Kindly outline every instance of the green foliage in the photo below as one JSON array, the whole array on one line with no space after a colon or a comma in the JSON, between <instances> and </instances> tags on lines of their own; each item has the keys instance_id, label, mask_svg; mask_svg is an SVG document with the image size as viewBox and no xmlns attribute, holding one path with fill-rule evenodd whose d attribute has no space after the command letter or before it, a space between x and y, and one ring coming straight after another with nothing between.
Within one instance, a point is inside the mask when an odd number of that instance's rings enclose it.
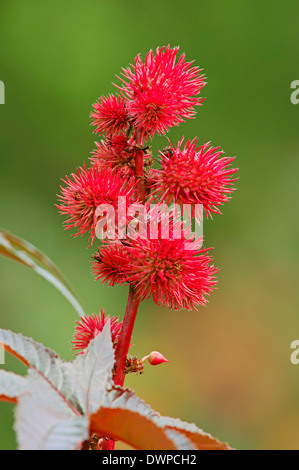
<instances>
[{"instance_id":1,"label":"green foliage","mask_svg":"<svg viewBox=\"0 0 299 470\"><path fill-rule=\"evenodd\" d=\"M0 230L0 254L16 261L32 269L58 289L71 304L80 316L85 314L83 310L67 282L52 261L39 250L28 242L4 230Z\"/></svg>"}]
</instances>

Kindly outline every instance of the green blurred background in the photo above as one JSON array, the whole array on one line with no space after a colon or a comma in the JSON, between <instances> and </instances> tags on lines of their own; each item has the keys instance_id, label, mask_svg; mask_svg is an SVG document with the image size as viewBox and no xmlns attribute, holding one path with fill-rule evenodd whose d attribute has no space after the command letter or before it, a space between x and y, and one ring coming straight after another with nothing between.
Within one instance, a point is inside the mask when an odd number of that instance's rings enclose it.
<instances>
[{"instance_id":1,"label":"green blurred background","mask_svg":"<svg viewBox=\"0 0 299 470\"><path fill-rule=\"evenodd\" d=\"M220 267L219 286L206 307L194 312L176 312L157 307L151 300L142 304L134 332L132 352L141 357L152 350L160 350L171 362L156 368L147 367L143 376L128 376L127 384L136 390L137 394L161 413L191 421L239 449L299 449L299 368L290 363L290 342L299 338L298 295L298 198L299 107L290 103L290 83L299 78L298 50L299 32L298 26L299 6L297 0L275 1L204 0L190 1L51 0L2 0L0 6L0 78L6 85L6 104L0 106L0 225L33 243L52 258L76 290L87 313L97 313L103 306L108 314L123 316L128 289L120 287L112 289L97 284L91 274L89 263L93 250L87 248L87 238L75 239L62 229L62 219L54 206L61 178L88 160L96 139L90 126L91 105L100 95L113 92L112 82L123 67L133 61L136 54L163 45L180 45L188 59L203 67L209 81L203 92L207 99L198 112L196 120L189 121L170 132L169 137L175 142L181 135L222 146L227 155L236 155L240 178L232 201L224 206L222 215L204 224L205 244L214 247L215 264ZM28 335L56 350L65 359L71 359L70 342L77 317L73 309L54 288L29 270L3 257L0 261L0 326ZM14 406L0 403L0 449L13 449L16 445L12 426ZM6 367L21 372L23 368L6 355ZM155 148L164 146L166 138L157 138Z\"/></svg>"}]
</instances>

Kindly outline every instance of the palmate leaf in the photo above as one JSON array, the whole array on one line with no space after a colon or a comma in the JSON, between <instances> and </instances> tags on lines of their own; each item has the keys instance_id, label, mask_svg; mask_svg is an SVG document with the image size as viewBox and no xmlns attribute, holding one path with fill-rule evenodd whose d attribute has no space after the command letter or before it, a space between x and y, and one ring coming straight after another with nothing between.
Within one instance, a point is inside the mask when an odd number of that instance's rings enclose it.
<instances>
[{"instance_id":1,"label":"palmate leaf","mask_svg":"<svg viewBox=\"0 0 299 470\"><path fill-rule=\"evenodd\" d=\"M171 436L168 437L163 430L156 425L153 421L144 416L139 412L135 412L120 408L113 409L104 407L101 407L97 413L91 416L90 426L93 432L100 436L109 436L116 440L120 440L128 444L138 450L176 450L180 446L176 446ZM190 443L189 449L193 449Z\"/></svg>"},{"instance_id":2,"label":"palmate leaf","mask_svg":"<svg viewBox=\"0 0 299 470\"><path fill-rule=\"evenodd\" d=\"M53 385L62 395L71 400L73 393L73 384L68 372L63 363L55 352L30 338L26 337L21 334L17 334L7 330L0 329L0 347L2 346L8 352L17 358L27 367L34 369Z\"/></svg>"},{"instance_id":3,"label":"palmate leaf","mask_svg":"<svg viewBox=\"0 0 299 470\"><path fill-rule=\"evenodd\" d=\"M26 389L26 379L21 376L5 370L0 370L0 401L5 401L15 403L17 403L18 398Z\"/></svg>"},{"instance_id":4,"label":"palmate leaf","mask_svg":"<svg viewBox=\"0 0 299 470\"><path fill-rule=\"evenodd\" d=\"M200 429L194 424L184 422L178 419L174 419L169 417L158 417L153 420L160 426L162 426L168 436L172 436L174 433L178 433L181 437L183 436L188 439L197 450L233 450L225 443L223 443L216 439L214 437Z\"/></svg>"},{"instance_id":5,"label":"palmate leaf","mask_svg":"<svg viewBox=\"0 0 299 470\"><path fill-rule=\"evenodd\" d=\"M61 449L70 450L80 448L82 443L89 438L90 432L95 433L100 437L111 437L125 442L137 449L154 450L174 450L178 449L197 450L209 449L218 450L230 449L227 445L221 443L192 424L161 416L137 397L133 391L112 385L112 368L114 364L114 351L112 343L110 326L107 322L102 332L91 341L84 355L80 356L74 361L66 363L59 358L56 353L31 339L5 330L0 330L0 341L8 352L19 358L29 369L28 374L25 378L0 369L0 398L17 403L15 428L20 449L40 450Z\"/></svg>"},{"instance_id":6,"label":"palmate leaf","mask_svg":"<svg viewBox=\"0 0 299 470\"><path fill-rule=\"evenodd\" d=\"M111 338L111 334L110 321L107 321L102 332L90 344L85 354L77 356L76 360L65 365L68 373L72 380L75 393L75 398L84 414L90 414L97 411L107 392L107 387L112 377L112 371L114 364L114 350Z\"/></svg>"},{"instance_id":7,"label":"palmate leaf","mask_svg":"<svg viewBox=\"0 0 299 470\"><path fill-rule=\"evenodd\" d=\"M6 350L22 361L30 369L26 378L4 371L0 371L0 399L7 401L17 402L15 428L20 449L34 450L59 449L69 450L79 448L82 442L89 437L89 417L86 410L93 409L98 410L112 375L112 368L114 364L114 352L111 337L110 324L107 322L102 332L90 344L85 355L70 363L66 363L60 359L56 353L31 339L20 334L16 334L6 330L0 330L0 342Z\"/></svg>"},{"instance_id":8,"label":"palmate leaf","mask_svg":"<svg viewBox=\"0 0 299 470\"><path fill-rule=\"evenodd\" d=\"M0 255L8 257L32 269L57 288L72 305L80 316L84 315L84 311L75 296L67 282L53 262L33 245L26 241L0 228Z\"/></svg>"},{"instance_id":9,"label":"palmate leaf","mask_svg":"<svg viewBox=\"0 0 299 470\"><path fill-rule=\"evenodd\" d=\"M91 430L97 434L104 436L108 435L116 440L122 440L136 449L157 450L230 450L229 446L221 442L199 429L193 424L185 423L179 420L161 416L142 400L138 398L132 390L118 387L113 387L106 395L105 400L97 413L90 416L90 424Z\"/></svg>"},{"instance_id":10,"label":"palmate leaf","mask_svg":"<svg viewBox=\"0 0 299 470\"><path fill-rule=\"evenodd\" d=\"M74 450L80 447L81 443L89 437L88 417L80 415L73 410L62 396L39 374L35 370L30 370L27 379L27 391L20 396L16 411L15 427L18 443L19 450Z\"/></svg>"}]
</instances>

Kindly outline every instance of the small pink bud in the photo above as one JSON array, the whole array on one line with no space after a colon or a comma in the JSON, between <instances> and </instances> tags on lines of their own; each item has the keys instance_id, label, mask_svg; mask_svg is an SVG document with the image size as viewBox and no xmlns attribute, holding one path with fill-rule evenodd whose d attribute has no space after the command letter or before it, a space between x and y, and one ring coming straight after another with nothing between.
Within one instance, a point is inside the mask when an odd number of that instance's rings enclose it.
<instances>
[{"instance_id":1,"label":"small pink bud","mask_svg":"<svg viewBox=\"0 0 299 470\"><path fill-rule=\"evenodd\" d=\"M160 352L156 351L152 351L150 354L142 358L140 362L143 363L147 360L148 360L151 365L158 365L164 362L169 362L169 360L164 357Z\"/></svg>"}]
</instances>

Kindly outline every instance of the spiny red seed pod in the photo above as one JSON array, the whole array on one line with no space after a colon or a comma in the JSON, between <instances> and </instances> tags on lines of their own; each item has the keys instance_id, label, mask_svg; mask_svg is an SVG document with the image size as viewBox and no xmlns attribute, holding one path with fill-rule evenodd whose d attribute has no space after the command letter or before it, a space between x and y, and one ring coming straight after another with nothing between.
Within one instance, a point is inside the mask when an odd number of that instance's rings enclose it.
<instances>
[{"instance_id":1,"label":"spiny red seed pod","mask_svg":"<svg viewBox=\"0 0 299 470\"><path fill-rule=\"evenodd\" d=\"M92 125L96 126L95 133L104 134L116 134L122 131L127 128L128 124L128 118L124 98L110 94L108 97L103 97L93 105L95 112L91 113L91 118L95 119L92 123Z\"/></svg>"},{"instance_id":2,"label":"spiny red seed pod","mask_svg":"<svg viewBox=\"0 0 299 470\"><path fill-rule=\"evenodd\" d=\"M102 332L107 321L110 320L111 333L112 341L115 348L117 343L120 333L122 326L122 322L119 322L118 317L110 317L108 314L106 317L103 308L100 313L97 315L94 314L89 316L85 315L81 317L81 321L77 321L76 324L77 324L76 329L74 336L74 340L70 342L74 345L71 350L83 350L75 355L84 354L84 353L90 342L94 338L101 332Z\"/></svg>"},{"instance_id":3,"label":"spiny red seed pod","mask_svg":"<svg viewBox=\"0 0 299 470\"><path fill-rule=\"evenodd\" d=\"M201 240L195 240L188 237L188 231L179 232L180 238L176 238L179 229L185 228L180 220L173 219L174 215L172 210L168 216L155 206L147 212L147 224L145 232L135 233L133 238L127 237L125 241L115 243L110 242L97 252L93 266L93 272L97 279L112 285L119 283L135 286L135 294L141 301L152 297L156 304L176 309L184 308L189 309L196 309L196 305L206 305L207 297L215 287L216 283L215 275L218 270L212 265L212 258L208 255L209 249L201 249ZM169 223L167 235L163 229L164 222L168 219Z\"/></svg>"},{"instance_id":4,"label":"spiny red seed pod","mask_svg":"<svg viewBox=\"0 0 299 470\"><path fill-rule=\"evenodd\" d=\"M112 135L111 137L101 141L101 143L95 142L97 149L92 152L92 157L89 159L100 167L109 168L118 168L118 169L124 177L129 178L134 176L134 170L135 160L134 162L135 153L131 146L132 140L127 138L126 134Z\"/></svg>"},{"instance_id":5,"label":"spiny red seed pod","mask_svg":"<svg viewBox=\"0 0 299 470\"><path fill-rule=\"evenodd\" d=\"M82 235L90 231L90 237L92 243L94 240L97 221L96 210L100 204L109 204L113 206L117 215L118 203L118 197L122 196L126 198L127 205L130 205L133 201L134 183L123 179L121 174L118 170L109 168L100 168L96 165L91 165L90 169L82 168L78 168L77 173L65 178L64 182L66 186L61 188L61 195L59 195L60 205L57 206L61 213L69 217L64 224L66 229L76 228L78 232L74 236Z\"/></svg>"},{"instance_id":6,"label":"spiny red seed pod","mask_svg":"<svg viewBox=\"0 0 299 470\"><path fill-rule=\"evenodd\" d=\"M97 252L94 256L94 262L92 262L92 271L97 280L98 280L105 284L109 284L111 286L118 284L122 284L126 282L125 268L126 268L128 261L128 255L125 246L120 242L110 242L99 248Z\"/></svg>"},{"instance_id":7,"label":"spiny red seed pod","mask_svg":"<svg viewBox=\"0 0 299 470\"><path fill-rule=\"evenodd\" d=\"M194 106L200 105L203 100L197 96L205 84L205 77L201 74L202 70L193 66L193 62L186 62L184 54L177 58L179 47L172 48L168 47L157 48L155 55L152 50L147 54L144 63L139 54L135 59L135 64L123 70L124 79L119 79L123 82L120 88L123 95L127 97L126 107L134 126L140 130L144 137L155 133L164 134L173 126L182 122L187 118L193 118L195 114Z\"/></svg>"},{"instance_id":8,"label":"spiny red seed pod","mask_svg":"<svg viewBox=\"0 0 299 470\"><path fill-rule=\"evenodd\" d=\"M166 203L175 202L181 205L186 204L193 206L198 204L202 204L206 215L210 216L214 213L220 213L219 207L224 203L230 199L229 195L234 191L233 184L238 178L231 178L238 170L229 166L235 159L224 157L220 158L223 153L219 147L214 148L207 143L197 148L198 139L188 141L182 148L183 140L182 138L176 147L171 146L163 153L161 153L162 161L162 168L152 171L151 178L153 191L151 196L155 196L161 201L165 201Z\"/></svg>"},{"instance_id":9,"label":"spiny red seed pod","mask_svg":"<svg viewBox=\"0 0 299 470\"><path fill-rule=\"evenodd\" d=\"M156 351L152 351L149 355L143 357L140 361L141 365L142 364L147 360L152 365L158 365L165 362L169 363L169 360L164 357L160 352Z\"/></svg>"},{"instance_id":10,"label":"spiny red seed pod","mask_svg":"<svg viewBox=\"0 0 299 470\"><path fill-rule=\"evenodd\" d=\"M152 297L156 304L176 309L184 308L189 310L196 309L196 305L205 305L210 292L215 289L216 282L215 275L218 270L212 265L212 259L208 254L209 249L186 249L185 239L160 239L138 238L128 241L126 248L128 253L128 264L125 270L127 282L134 284L136 295L142 300Z\"/></svg>"}]
</instances>

